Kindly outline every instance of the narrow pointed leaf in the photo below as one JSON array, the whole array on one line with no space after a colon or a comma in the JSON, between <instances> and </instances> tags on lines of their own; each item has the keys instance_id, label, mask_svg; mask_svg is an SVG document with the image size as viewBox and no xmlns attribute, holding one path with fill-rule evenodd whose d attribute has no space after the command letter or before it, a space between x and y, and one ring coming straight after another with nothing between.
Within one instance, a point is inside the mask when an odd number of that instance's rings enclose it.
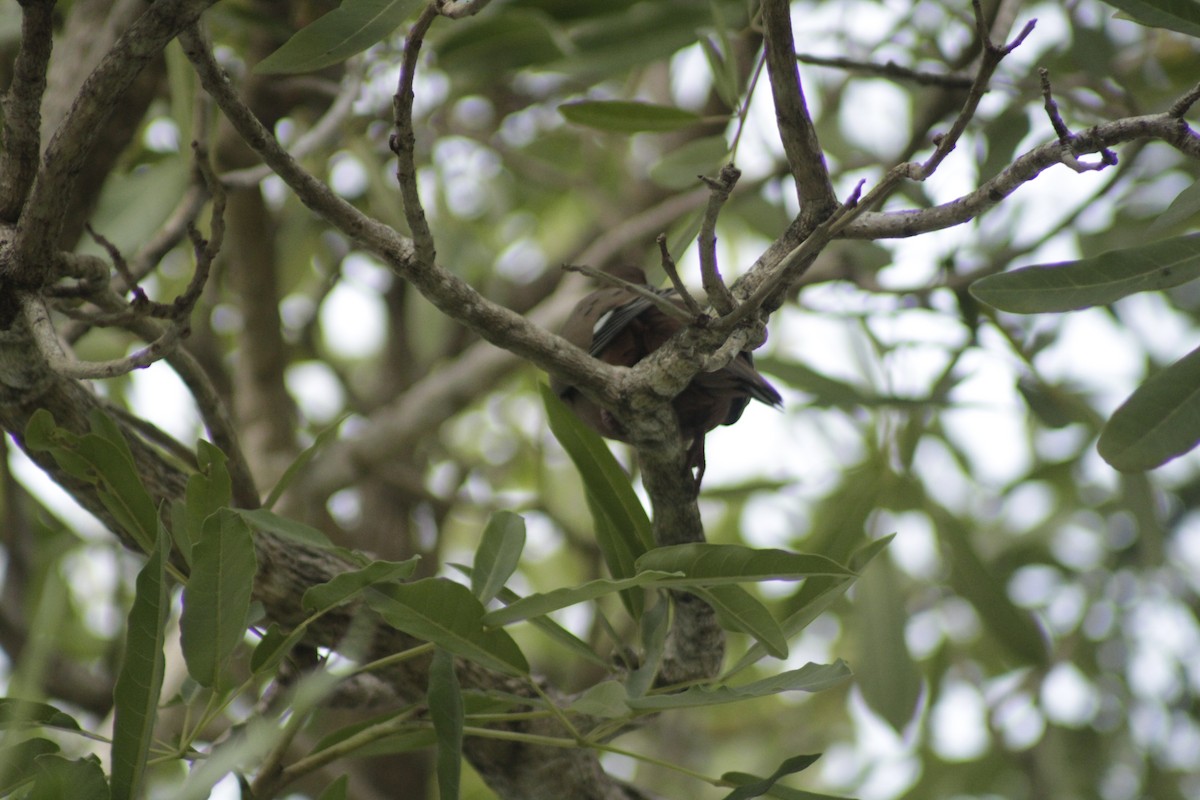
<instances>
[{"instance_id":1,"label":"narrow pointed leaf","mask_svg":"<svg viewBox=\"0 0 1200 800\"><path fill-rule=\"evenodd\" d=\"M473 593L485 604L496 596L516 569L525 543L525 524L523 518L513 512L499 511L492 515L485 529L475 555L474 568L471 574L471 585Z\"/></svg>"},{"instance_id":2,"label":"narrow pointed leaf","mask_svg":"<svg viewBox=\"0 0 1200 800\"><path fill-rule=\"evenodd\" d=\"M460 686L454 668L454 657L447 651L439 649L434 655L430 667L427 697L430 715L437 738L436 772L438 779L439 797L443 800L458 800L460 788L464 718L464 705Z\"/></svg>"},{"instance_id":3,"label":"narrow pointed leaf","mask_svg":"<svg viewBox=\"0 0 1200 800\"><path fill-rule=\"evenodd\" d=\"M750 634L770 655L780 659L786 658L788 653L787 640L781 628L768 609L741 586L735 585L717 585L695 590L697 594L704 598L717 613L718 622L723 629Z\"/></svg>"},{"instance_id":4,"label":"narrow pointed leaf","mask_svg":"<svg viewBox=\"0 0 1200 800\"><path fill-rule=\"evenodd\" d=\"M1150 470L1193 449L1200 440L1200 347L1178 361L1150 377L1115 411L1102 430L1097 445L1100 455L1115 468L1125 471Z\"/></svg>"},{"instance_id":5,"label":"narrow pointed leaf","mask_svg":"<svg viewBox=\"0 0 1200 800\"><path fill-rule=\"evenodd\" d=\"M663 586L679 578L681 574L659 571L647 571L630 578L620 580L598 579L573 587L568 587L527 596L503 608L490 611L484 617L486 624L498 626L542 615L565 607L592 600L605 595L640 587Z\"/></svg>"},{"instance_id":6,"label":"narrow pointed leaf","mask_svg":"<svg viewBox=\"0 0 1200 800\"><path fill-rule=\"evenodd\" d=\"M888 558L878 560L858 581L855 607L860 610L860 624L857 628L859 651L870 654L856 664L857 683L867 704L898 732L902 732L917 711L922 690L921 675L906 645L905 631L909 615L904 604L896 569Z\"/></svg>"},{"instance_id":7,"label":"narrow pointed leaf","mask_svg":"<svg viewBox=\"0 0 1200 800\"><path fill-rule=\"evenodd\" d=\"M40 755L34 762L34 783L25 800L62 800L67 797L73 800L110 800L110 790L98 758L94 755L75 760L69 760L58 755Z\"/></svg>"},{"instance_id":8,"label":"narrow pointed leaf","mask_svg":"<svg viewBox=\"0 0 1200 800\"><path fill-rule=\"evenodd\" d=\"M582 101L559 106L560 113L569 121L575 124L609 132L624 133L673 131L700 122L702 117L679 108L640 102L618 101Z\"/></svg>"},{"instance_id":9,"label":"narrow pointed leaf","mask_svg":"<svg viewBox=\"0 0 1200 800\"><path fill-rule=\"evenodd\" d=\"M336 439L346 416L342 416L319 432L312 443L299 454L287 468L276 484L272 488L262 505L266 509L271 509L286 490L317 454L330 442Z\"/></svg>"},{"instance_id":10,"label":"narrow pointed leaf","mask_svg":"<svg viewBox=\"0 0 1200 800\"><path fill-rule=\"evenodd\" d=\"M317 798L317 800L347 800L348 796L348 775L341 775L326 787Z\"/></svg>"},{"instance_id":11,"label":"narrow pointed leaf","mask_svg":"<svg viewBox=\"0 0 1200 800\"><path fill-rule=\"evenodd\" d=\"M287 74L315 71L343 61L382 40L422 4L422 0L343 0L340 6L330 11L299 31L282 46L258 64L254 71L260 74Z\"/></svg>"},{"instance_id":12,"label":"narrow pointed leaf","mask_svg":"<svg viewBox=\"0 0 1200 800\"><path fill-rule=\"evenodd\" d=\"M1185 0L1105 0L1106 3L1123 11L1136 21L1144 25L1172 30L1194 37L1200 37L1200 7L1196 3Z\"/></svg>"},{"instance_id":13,"label":"narrow pointed leaf","mask_svg":"<svg viewBox=\"0 0 1200 800\"><path fill-rule=\"evenodd\" d=\"M590 716L608 719L618 719L630 715L631 709L628 703L628 693L626 688L621 682L614 680L607 680L591 686L569 705L569 710Z\"/></svg>"},{"instance_id":14,"label":"narrow pointed leaf","mask_svg":"<svg viewBox=\"0 0 1200 800\"><path fill-rule=\"evenodd\" d=\"M1187 188L1174 198L1166 210L1153 221L1147 231L1147 235L1152 237L1168 231L1175 226L1187 222L1200 214L1200 180Z\"/></svg>"},{"instance_id":15,"label":"narrow pointed leaf","mask_svg":"<svg viewBox=\"0 0 1200 800\"><path fill-rule=\"evenodd\" d=\"M637 562L637 570L657 570L683 573L687 578L678 582L683 585L710 585L767 580L796 580L814 575L853 576L853 572L829 558L819 555L799 553L775 549L757 549L736 545L693 543L655 548L639 558Z\"/></svg>"},{"instance_id":16,"label":"narrow pointed leaf","mask_svg":"<svg viewBox=\"0 0 1200 800\"><path fill-rule=\"evenodd\" d=\"M724 800L746 800L768 794L778 781L782 778L799 772L809 767L819 759L821 754L807 754L794 756L785 760L771 775L765 778L756 778L751 781L742 783L739 787L725 797ZM731 780L731 774L721 776L726 780Z\"/></svg>"},{"instance_id":17,"label":"narrow pointed leaf","mask_svg":"<svg viewBox=\"0 0 1200 800\"><path fill-rule=\"evenodd\" d=\"M792 691L818 692L844 682L852 673L841 659L832 664L824 665L810 663L799 669L787 671L774 676L737 687L719 686L696 686L679 693L659 694L629 699L629 706L639 710L662 710L676 708L701 707L734 702Z\"/></svg>"},{"instance_id":18,"label":"narrow pointed leaf","mask_svg":"<svg viewBox=\"0 0 1200 800\"><path fill-rule=\"evenodd\" d=\"M312 587L306 590L302 598L302 607L308 612L323 611L351 600L364 591L367 587L383 583L401 581L410 577L415 570L420 557L414 556L404 561L375 561L360 569L339 574L327 582Z\"/></svg>"},{"instance_id":19,"label":"narrow pointed leaf","mask_svg":"<svg viewBox=\"0 0 1200 800\"><path fill-rule=\"evenodd\" d=\"M1200 234L1163 240L1139 247L1108 252L1095 257L1069 262L1031 266L984 278L971 285L970 293L981 301L1004 311L1026 313L1062 312L1109 304L1136 292L1163 290L1200 278Z\"/></svg>"},{"instance_id":20,"label":"narrow pointed leaf","mask_svg":"<svg viewBox=\"0 0 1200 800\"><path fill-rule=\"evenodd\" d=\"M231 510L223 510L207 518L200 541L195 544L192 558L193 570L183 597L183 610L180 622L182 648L189 673L200 685L210 687L217 684L231 655L246 633L246 620L257 563L249 526Z\"/></svg>"},{"instance_id":21,"label":"narrow pointed leaf","mask_svg":"<svg viewBox=\"0 0 1200 800\"><path fill-rule=\"evenodd\" d=\"M131 800L141 796L140 789L151 744L165 669L165 628L170 606L166 570L171 544L165 528L160 524L157 545L136 579L134 600L128 616L127 634L121 666L114 689L114 716L112 754L112 800Z\"/></svg>"},{"instance_id":22,"label":"narrow pointed leaf","mask_svg":"<svg viewBox=\"0 0 1200 800\"><path fill-rule=\"evenodd\" d=\"M466 587L445 579L430 578L403 585L383 585L370 588L365 595L366 602L396 628L413 636L436 644L457 655L474 661L486 667L509 674L523 675L529 672L528 663L513 639L504 630L486 628L483 623L484 607Z\"/></svg>"}]
</instances>

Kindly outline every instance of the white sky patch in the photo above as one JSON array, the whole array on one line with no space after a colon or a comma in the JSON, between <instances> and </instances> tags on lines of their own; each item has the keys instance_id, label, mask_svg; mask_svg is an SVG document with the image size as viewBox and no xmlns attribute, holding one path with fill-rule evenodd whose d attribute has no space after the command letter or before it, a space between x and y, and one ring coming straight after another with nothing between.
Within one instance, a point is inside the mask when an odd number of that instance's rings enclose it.
<instances>
[{"instance_id":1,"label":"white sky patch","mask_svg":"<svg viewBox=\"0 0 1200 800\"><path fill-rule=\"evenodd\" d=\"M942 758L948 761L967 761L976 759L984 753L989 744L986 726L987 709L982 696L977 688L968 683L947 679L932 710L931 725L933 750Z\"/></svg>"},{"instance_id":2,"label":"white sky patch","mask_svg":"<svg viewBox=\"0 0 1200 800\"><path fill-rule=\"evenodd\" d=\"M178 376L166 363L159 362L146 369L133 371L130 376L130 387L127 397L130 407L134 414L152 423L186 445L192 446L202 430L198 414L192 401L190 393Z\"/></svg>"}]
</instances>

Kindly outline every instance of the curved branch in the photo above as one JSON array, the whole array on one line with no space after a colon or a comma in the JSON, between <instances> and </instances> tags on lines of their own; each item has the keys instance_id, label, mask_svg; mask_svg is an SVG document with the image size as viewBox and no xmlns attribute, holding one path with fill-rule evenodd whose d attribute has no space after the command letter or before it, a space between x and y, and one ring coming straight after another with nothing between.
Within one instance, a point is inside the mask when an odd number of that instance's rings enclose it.
<instances>
[{"instance_id":1,"label":"curved branch","mask_svg":"<svg viewBox=\"0 0 1200 800\"><path fill-rule=\"evenodd\" d=\"M51 52L53 29L53 0L39 0L23 4L20 48L12 66L13 74L11 83L3 99L3 136L0 148L0 221L15 222L37 173L41 122L40 102L47 86L47 70Z\"/></svg>"}]
</instances>

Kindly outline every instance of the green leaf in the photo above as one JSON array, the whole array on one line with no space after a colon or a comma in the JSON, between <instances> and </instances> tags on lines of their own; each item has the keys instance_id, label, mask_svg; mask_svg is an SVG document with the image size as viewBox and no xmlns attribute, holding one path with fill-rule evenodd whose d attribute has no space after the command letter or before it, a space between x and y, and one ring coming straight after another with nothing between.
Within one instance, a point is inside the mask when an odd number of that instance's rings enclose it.
<instances>
[{"instance_id":1,"label":"green leaf","mask_svg":"<svg viewBox=\"0 0 1200 800\"><path fill-rule=\"evenodd\" d=\"M192 573L183 595L183 609L180 622L182 651L191 677L203 686L214 687L222 677L225 667L237 646L245 637L247 616L257 561L249 527L237 513L226 509L210 516L193 551Z\"/></svg>"},{"instance_id":2,"label":"green leaf","mask_svg":"<svg viewBox=\"0 0 1200 800\"><path fill-rule=\"evenodd\" d=\"M279 515L265 508L251 509L230 509L256 530L268 532L294 540L303 544L332 549L332 544L323 532L311 526Z\"/></svg>"},{"instance_id":3,"label":"green leaf","mask_svg":"<svg viewBox=\"0 0 1200 800\"><path fill-rule=\"evenodd\" d=\"M152 739L165 668L165 628L170 606L169 588L166 579L166 566L171 550L171 543L164 526L160 523L156 546L136 580L134 600L129 613L123 659L114 690L114 714L112 756L112 800L132 800L141 796L140 790Z\"/></svg>"},{"instance_id":4,"label":"green leaf","mask_svg":"<svg viewBox=\"0 0 1200 800\"><path fill-rule=\"evenodd\" d=\"M641 102L619 101L579 101L558 106L560 112L570 123L599 130L618 133L657 132L673 131L700 122L702 117L679 108Z\"/></svg>"},{"instance_id":5,"label":"green leaf","mask_svg":"<svg viewBox=\"0 0 1200 800\"><path fill-rule=\"evenodd\" d=\"M859 580L855 605L861 623L857 630L859 651L867 655L856 665L857 683L867 704L901 734L917 710L922 690L921 675L907 647L905 633L909 615L896 571L890 559L884 558L875 563Z\"/></svg>"},{"instance_id":6,"label":"green leaf","mask_svg":"<svg viewBox=\"0 0 1200 800\"><path fill-rule=\"evenodd\" d=\"M309 612L323 611L347 602L364 591L368 587L387 582L398 582L411 577L421 556L414 556L404 561L375 561L360 569L341 573L324 583L310 587L302 596L302 608Z\"/></svg>"},{"instance_id":7,"label":"green leaf","mask_svg":"<svg viewBox=\"0 0 1200 800\"><path fill-rule=\"evenodd\" d=\"M69 760L58 755L41 755L34 760L34 783L25 800L62 800L67 797L73 800L110 800L109 787L98 757L94 755L75 760Z\"/></svg>"},{"instance_id":8,"label":"green leaf","mask_svg":"<svg viewBox=\"0 0 1200 800\"><path fill-rule=\"evenodd\" d=\"M304 637L307 631L306 626L300 626L290 632L286 631L276 623L271 623L251 655L250 666L252 672L257 675L263 674L273 671L278 665Z\"/></svg>"},{"instance_id":9,"label":"green leaf","mask_svg":"<svg viewBox=\"0 0 1200 800\"><path fill-rule=\"evenodd\" d=\"M464 717L464 706L461 690L454 667L454 657L447 651L439 649L434 655L430 667L427 697L430 716L437 736L437 749L436 768L439 796L443 800L458 800L460 787Z\"/></svg>"},{"instance_id":10,"label":"green leaf","mask_svg":"<svg viewBox=\"0 0 1200 800\"><path fill-rule=\"evenodd\" d=\"M445 29L435 43L439 68L457 76L474 75L493 80L514 70L558 62L564 55L562 31L545 14L509 6L502 14L481 15L468 21L461 21Z\"/></svg>"},{"instance_id":11,"label":"green leaf","mask_svg":"<svg viewBox=\"0 0 1200 800\"><path fill-rule=\"evenodd\" d=\"M1200 181L1196 181L1173 199L1167 209L1152 222L1147 231L1147 235L1152 237L1163 233L1178 225L1191 221L1200 213Z\"/></svg>"},{"instance_id":12,"label":"green leaf","mask_svg":"<svg viewBox=\"0 0 1200 800\"><path fill-rule=\"evenodd\" d=\"M7 796L17 787L32 780L35 770L36 759L41 756L60 752L60 746L51 740L43 738L32 738L9 745L0 746L0 796Z\"/></svg>"},{"instance_id":13,"label":"green leaf","mask_svg":"<svg viewBox=\"0 0 1200 800\"><path fill-rule=\"evenodd\" d=\"M464 586L442 578L430 578L403 585L383 585L370 588L365 595L366 602L384 617L387 622L403 632L438 645L457 655L474 661L490 669L513 675L523 675L529 672L528 663L513 639L503 630L486 628L483 622L484 608L481 602Z\"/></svg>"},{"instance_id":14,"label":"green leaf","mask_svg":"<svg viewBox=\"0 0 1200 800\"><path fill-rule=\"evenodd\" d=\"M348 796L348 775L342 775L337 778L324 789L316 800L347 800Z\"/></svg>"},{"instance_id":15,"label":"green leaf","mask_svg":"<svg viewBox=\"0 0 1200 800\"><path fill-rule=\"evenodd\" d=\"M0 730L33 726L42 727L51 727L72 732L80 732L81 728L74 718L50 704L16 698L0 698Z\"/></svg>"},{"instance_id":16,"label":"green leaf","mask_svg":"<svg viewBox=\"0 0 1200 800\"><path fill-rule=\"evenodd\" d=\"M486 624L496 626L505 625L533 617L542 616L556 610L587 601L609 594L636 588L669 585L680 577L681 573L649 570L629 578L617 580L598 579L576 586L562 588L543 593L533 594L513 602L505 607L487 612L484 618Z\"/></svg>"},{"instance_id":17,"label":"green leaf","mask_svg":"<svg viewBox=\"0 0 1200 800\"><path fill-rule=\"evenodd\" d=\"M591 686L570 704L568 710L589 716L607 719L618 719L629 715L631 711L628 701L629 694L625 686L617 680L606 680Z\"/></svg>"},{"instance_id":18,"label":"green leaf","mask_svg":"<svg viewBox=\"0 0 1200 800\"><path fill-rule=\"evenodd\" d=\"M1023 314L1068 311L1109 304L1136 292L1162 290L1186 283L1200 276L1200 234L1163 240L1139 247L1113 251L1083 260L1031 266L980 279L971 285L969 292L979 300L1004 311Z\"/></svg>"},{"instance_id":19,"label":"green leaf","mask_svg":"<svg viewBox=\"0 0 1200 800\"><path fill-rule=\"evenodd\" d=\"M348 415L344 415L318 433L313 442L299 454L287 468L272 489L263 503L263 509L272 509L287 488L319 452L330 442L336 439L342 424Z\"/></svg>"},{"instance_id":20,"label":"green leaf","mask_svg":"<svg viewBox=\"0 0 1200 800\"><path fill-rule=\"evenodd\" d=\"M123 253L132 253L161 228L187 188L192 175L190 159L181 154L171 154L149 163L142 162L128 172L116 170L109 174L89 221L92 228L105 237ZM80 243L78 252L107 258L107 251L88 235Z\"/></svg>"},{"instance_id":21,"label":"green leaf","mask_svg":"<svg viewBox=\"0 0 1200 800\"><path fill-rule=\"evenodd\" d=\"M1103 0L1108 4L1123 11L1140 24L1172 30L1194 37L1200 37L1200 6L1193 0Z\"/></svg>"},{"instance_id":22,"label":"green leaf","mask_svg":"<svg viewBox=\"0 0 1200 800\"><path fill-rule=\"evenodd\" d=\"M723 585L694 590L705 599L717 613L718 622L723 629L750 634L773 658L786 659L788 652L787 640L779 625L766 607L742 587L737 585Z\"/></svg>"},{"instance_id":23,"label":"green leaf","mask_svg":"<svg viewBox=\"0 0 1200 800\"><path fill-rule=\"evenodd\" d=\"M1200 348L1196 348L1178 361L1150 377L1115 411L1102 430L1097 446L1101 456L1115 468L1125 471L1149 470L1193 449L1200 440Z\"/></svg>"},{"instance_id":24,"label":"green leaf","mask_svg":"<svg viewBox=\"0 0 1200 800\"><path fill-rule=\"evenodd\" d=\"M471 574L471 586L473 592L484 604L496 597L518 565L525 542L525 521L520 515L506 511L498 511L492 515L485 529L475 555L474 568Z\"/></svg>"},{"instance_id":25,"label":"green leaf","mask_svg":"<svg viewBox=\"0 0 1200 800\"><path fill-rule=\"evenodd\" d=\"M685 586L708 586L749 581L778 580L795 580L815 575L852 576L853 572L824 556L792 552L776 549L757 549L736 545L701 543L692 543L654 548L639 558L636 564L638 571L654 570L683 573L687 578L675 582Z\"/></svg>"},{"instance_id":26,"label":"green leaf","mask_svg":"<svg viewBox=\"0 0 1200 800\"><path fill-rule=\"evenodd\" d=\"M660 710L708 706L735 702L792 691L818 692L834 686L850 678L851 672L844 662L839 659L834 664L822 665L810 663L799 669L787 671L774 676L737 687L721 686L694 686L682 692L649 695L641 698L630 698L628 702L631 707L638 710Z\"/></svg>"},{"instance_id":27,"label":"green leaf","mask_svg":"<svg viewBox=\"0 0 1200 800\"><path fill-rule=\"evenodd\" d=\"M419 7L423 5L423 0L343 0L339 7L330 11L299 31L274 52L258 63L254 71L259 74L289 74L314 71L339 63L380 41L393 31Z\"/></svg>"},{"instance_id":28,"label":"green leaf","mask_svg":"<svg viewBox=\"0 0 1200 800\"><path fill-rule=\"evenodd\" d=\"M539 385L550 428L578 470L583 481L588 505L595 523L597 543L610 574L617 579L630 578L636 574L635 562L638 557L654 546L650 521L628 478L599 435L577 418L546 384ZM621 594L623 602L636 620L642 612L644 601L640 592L633 591Z\"/></svg>"},{"instance_id":29,"label":"green leaf","mask_svg":"<svg viewBox=\"0 0 1200 800\"><path fill-rule=\"evenodd\" d=\"M700 185L698 176L713 173L729 160L729 147L724 135L694 139L671 151L650 168L649 175L659 185L669 189L683 189Z\"/></svg>"},{"instance_id":30,"label":"green leaf","mask_svg":"<svg viewBox=\"0 0 1200 800\"><path fill-rule=\"evenodd\" d=\"M232 492L231 479L227 469L225 455L219 448L204 440L199 440L197 448L197 460L200 471L188 477L185 504L186 510L187 538L194 543L201 538L204 522L211 514L231 504Z\"/></svg>"},{"instance_id":31,"label":"green leaf","mask_svg":"<svg viewBox=\"0 0 1200 800\"><path fill-rule=\"evenodd\" d=\"M796 755L787 759L767 778L756 778L748 782L736 781L741 784L734 791L727 795L724 800L745 800L767 794L781 778L802 771L817 761L821 754ZM728 781L733 782L734 775L728 773L721 778Z\"/></svg>"},{"instance_id":32,"label":"green leaf","mask_svg":"<svg viewBox=\"0 0 1200 800\"><path fill-rule=\"evenodd\" d=\"M1034 616L1027 611L1016 606L1009 597L1004 584L984 563L970 542L969 531L964 523L948 511L927 500L926 504L951 567L950 582L957 593L973 605L988 629L1007 650L1023 662L1037 666L1044 666L1049 662L1045 637Z\"/></svg>"}]
</instances>

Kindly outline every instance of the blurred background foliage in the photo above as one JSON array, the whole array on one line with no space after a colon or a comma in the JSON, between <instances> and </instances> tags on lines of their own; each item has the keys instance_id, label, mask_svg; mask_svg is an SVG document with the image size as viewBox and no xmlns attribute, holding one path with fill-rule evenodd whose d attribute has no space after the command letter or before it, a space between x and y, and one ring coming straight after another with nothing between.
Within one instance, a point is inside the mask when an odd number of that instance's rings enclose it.
<instances>
[{"instance_id":1,"label":"blurred background foliage","mask_svg":"<svg viewBox=\"0 0 1200 800\"><path fill-rule=\"evenodd\" d=\"M759 363L787 397L784 413L752 408L738 426L711 435L703 507L710 540L821 553L843 561L866 541L898 533L853 589L794 641L788 666L846 658L857 677L837 690L669 714L622 744L694 768L766 773L795 752L826 753L795 785L854 797L1183 798L1200 796L1199 462L1194 453L1150 474L1117 474L1094 451L1100 424L1146 374L1195 346L1196 284L1070 315L1018 317L980 307L965 289L978 276L1145 243L1149 225L1198 172L1169 146L1129 144L1109 170L1080 174L1055 166L972 224L908 240L835 242L816 263L791 303L775 315ZM480 15L433 28L416 88L418 164L440 261L488 296L525 311L560 292L562 262L659 264L653 237L666 231L685 274L698 283L692 240L706 196L694 180L734 155L745 175L719 220L719 255L727 278L749 265L797 212L764 80L755 83L761 39L746 0L496 0ZM490 512L510 508L526 517L530 538L514 589L539 592L602 574L579 479L545 425L534 369L516 363L467 381L452 371L477 342L304 208L271 177L230 224L244 228L209 287L188 346L205 361L240 426L263 487L324 428L366 437L403 399L439 380L457 381L387 455L351 479L315 480L284 498L288 508L342 542L395 560L419 552L423 574L469 557ZM793 2L801 76L839 194L923 152L956 114L977 46L967 2ZM1004 62L958 149L928 183L903 185L887 208L928 207L963 194L1054 134L1043 110L1036 67L1047 67L1063 115L1072 128L1164 109L1200 75L1196 40L1114 18L1111 6L1086 1L983 3L1002 39L1036 17L1035 32ZM10 447L3 482L5 568L2 637L10 689L24 684L100 717L136 562L50 488ZM251 67L329 4L229 0L210 11L209 25L228 69L285 141L295 143L348 85L356 88L352 112L302 161L356 206L403 230L388 141L399 41L312 75L258 76ZM135 250L175 206L188 178L188 130L204 109L182 56L173 52L158 68L161 80L99 197L91 225L123 249ZM184 391L161 365L96 387L114 402L187 442L201 433ZM691 110L702 121L667 133L616 134L569 124L558 110L565 102L636 99ZM583 689L601 675L531 634L520 640L535 667L566 689ZM606 766L670 797L719 795L676 773L612 758ZM118 358L137 343L116 330L94 330L77 343L83 358ZM191 272L182 252L144 282L154 297L178 294ZM599 615L576 607L559 620L592 643L607 638ZM0 64L11 64L17 5L0 10ZM785 615L803 586L761 586L776 615ZM256 330L264 308L275 308L279 321ZM225 170L247 166L218 148ZM733 636L730 663L750 644ZM468 784L465 797L491 796L480 784ZM606 617L621 626L615 598Z\"/></svg>"}]
</instances>

